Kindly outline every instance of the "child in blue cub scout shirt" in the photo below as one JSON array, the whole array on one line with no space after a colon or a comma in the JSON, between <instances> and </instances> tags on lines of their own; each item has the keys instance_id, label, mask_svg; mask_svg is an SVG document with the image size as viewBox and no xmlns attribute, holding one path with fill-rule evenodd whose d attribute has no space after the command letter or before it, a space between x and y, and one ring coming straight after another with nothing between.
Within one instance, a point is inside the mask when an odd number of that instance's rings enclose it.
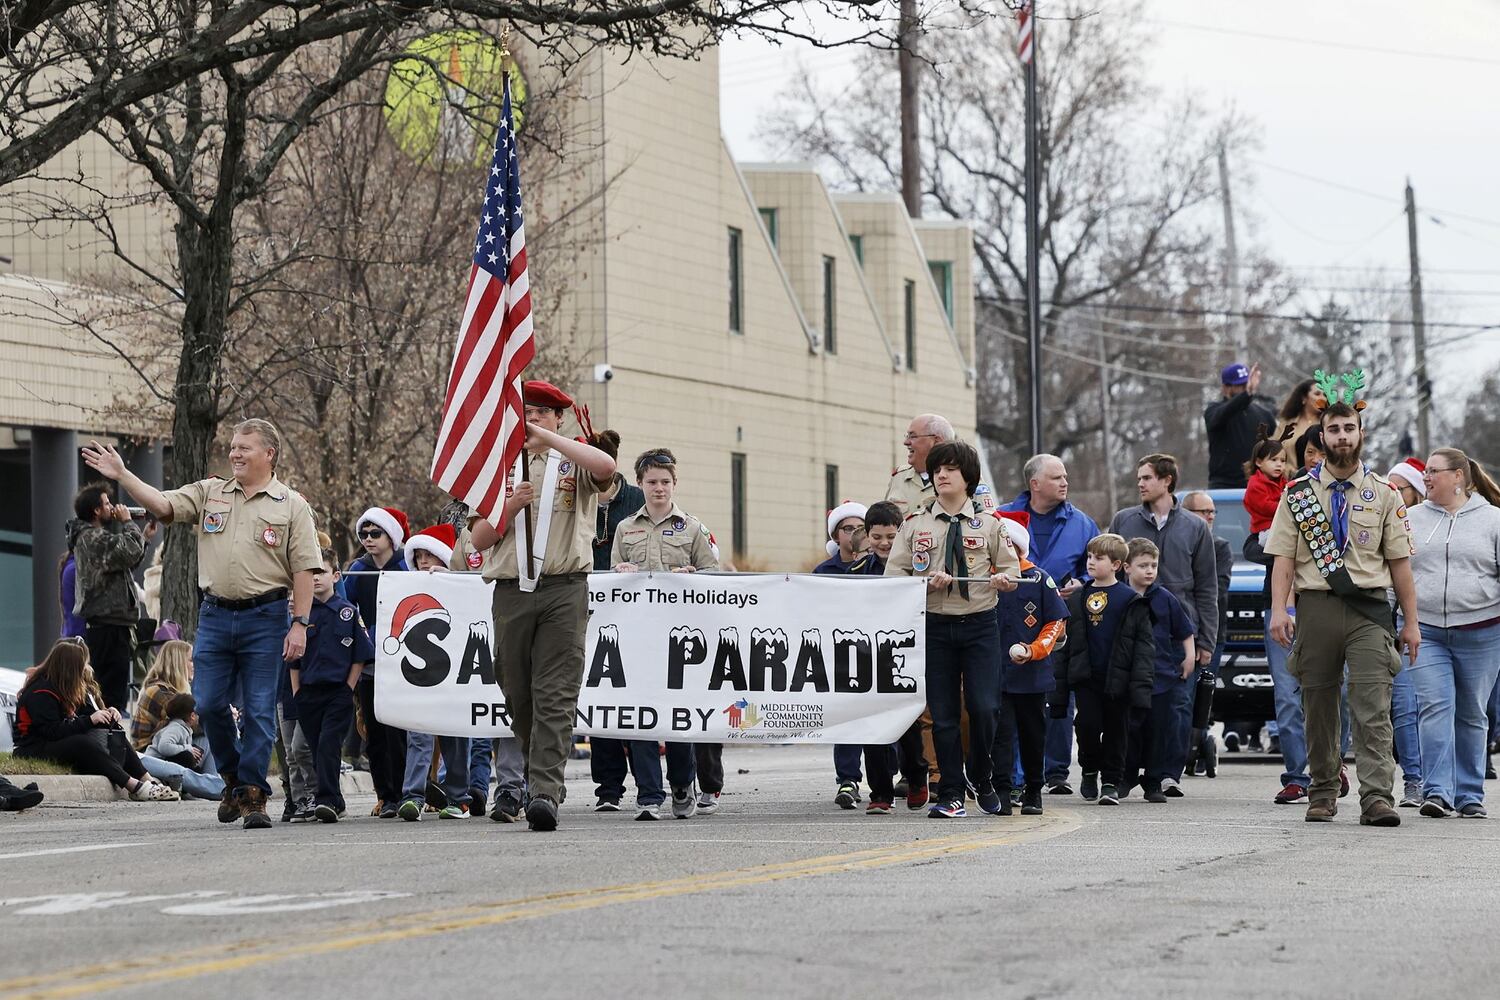
<instances>
[{"instance_id":1,"label":"child in blue cub scout shirt","mask_svg":"<svg viewBox=\"0 0 1500 1000\"><path fill-rule=\"evenodd\" d=\"M999 815L1013 814L1012 784L1018 759L1022 776L1022 815L1039 815L1043 813L1044 755L1047 724L1046 696L1054 687L1053 649L1065 633L1069 613L1052 577L1028 560L1030 543L1028 515L1024 512L996 512L1020 560L1021 576L1016 591L998 594L996 612L1003 658L1002 697L992 754Z\"/></svg>"},{"instance_id":2,"label":"child in blue cub scout shirt","mask_svg":"<svg viewBox=\"0 0 1500 1000\"><path fill-rule=\"evenodd\" d=\"M1193 676L1195 665L1195 629L1178 599L1157 581L1159 550L1148 538L1133 538L1128 544L1127 574L1132 587L1151 608L1155 651L1151 706L1136 722L1131 735L1123 794L1134 784L1141 784L1147 802L1166 803L1163 784L1172 755L1172 742L1181 735L1172 721L1193 689L1188 680Z\"/></svg>"},{"instance_id":3,"label":"child in blue cub scout shirt","mask_svg":"<svg viewBox=\"0 0 1500 1000\"><path fill-rule=\"evenodd\" d=\"M1119 788L1123 784L1132 710L1144 713L1151 705L1155 651L1150 603L1117 578L1128 557L1128 545L1120 535L1107 533L1095 537L1087 545L1087 570L1092 582L1076 591L1068 601L1067 649L1056 658L1056 686L1049 706L1053 718L1064 718L1070 693L1076 702L1075 729L1083 777L1081 797L1106 805L1119 805Z\"/></svg>"},{"instance_id":4,"label":"child in blue cub scout shirt","mask_svg":"<svg viewBox=\"0 0 1500 1000\"><path fill-rule=\"evenodd\" d=\"M352 722L354 710L354 691L364 665L374 661L374 647L356 606L334 592L339 573L332 552L323 551L323 566L314 575L312 604L305 653L290 664L290 681L299 721L312 751L316 783L314 816L319 822L334 823L345 814L345 803L340 790L340 751L343 738Z\"/></svg>"}]
</instances>

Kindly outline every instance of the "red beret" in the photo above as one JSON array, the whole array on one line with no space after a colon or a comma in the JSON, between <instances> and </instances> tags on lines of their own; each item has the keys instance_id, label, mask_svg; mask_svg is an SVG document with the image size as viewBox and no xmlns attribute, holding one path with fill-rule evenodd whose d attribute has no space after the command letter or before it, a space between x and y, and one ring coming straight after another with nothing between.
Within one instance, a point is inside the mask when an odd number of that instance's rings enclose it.
<instances>
[{"instance_id":1,"label":"red beret","mask_svg":"<svg viewBox=\"0 0 1500 1000\"><path fill-rule=\"evenodd\" d=\"M549 382L537 380L523 382L523 403L527 405L566 410L574 406L574 400L564 392Z\"/></svg>"}]
</instances>

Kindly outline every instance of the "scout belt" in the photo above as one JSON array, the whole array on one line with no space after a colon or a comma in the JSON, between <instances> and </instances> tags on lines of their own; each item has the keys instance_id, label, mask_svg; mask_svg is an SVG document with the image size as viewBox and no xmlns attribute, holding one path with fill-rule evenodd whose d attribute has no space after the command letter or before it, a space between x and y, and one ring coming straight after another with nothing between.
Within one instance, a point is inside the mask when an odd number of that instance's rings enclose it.
<instances>
[{"instance_id":1,"label":"scout belt","mask_svg":"<svg viewBox=\"0 0 1500 1000\"><path fill-rule=\"evenodd\" d=\"M1328 515L1324 512L1310 478L1288 488L1284 498L1295 519L1297 528L1310 550L1315 566L1332 591L1347 602L1352 609L1394 634L1394 620L1382 588L1368 590L1358 587L1351 578L1343 557L1343 550L1336 544Z\"/></svg>"}]
</instances>

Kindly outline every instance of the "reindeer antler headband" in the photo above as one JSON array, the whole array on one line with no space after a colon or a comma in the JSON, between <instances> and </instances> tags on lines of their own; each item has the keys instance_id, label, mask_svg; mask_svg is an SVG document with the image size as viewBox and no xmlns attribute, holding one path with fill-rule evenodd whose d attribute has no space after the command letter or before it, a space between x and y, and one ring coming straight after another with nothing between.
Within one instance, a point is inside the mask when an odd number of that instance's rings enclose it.
<instances>
[{"instance_id":1,"label":"reindeer antler headband","mask_svg":"<svg viewBox=\"0 0 1500 1000\"><path fill-rule=\"evenodd\" d=\"M1341 375L1330 374L1319 368L1314 373L1314 382L1323 394L1324 400L1318 407L1319 412L1332 404L1341 402L1352 407L1358 412L1363 411L1367 405L1366 400L1356 400L1356 393L1366 387L1365 375L1362 369L1356 369Z\"/></svg>"}]
</instances>

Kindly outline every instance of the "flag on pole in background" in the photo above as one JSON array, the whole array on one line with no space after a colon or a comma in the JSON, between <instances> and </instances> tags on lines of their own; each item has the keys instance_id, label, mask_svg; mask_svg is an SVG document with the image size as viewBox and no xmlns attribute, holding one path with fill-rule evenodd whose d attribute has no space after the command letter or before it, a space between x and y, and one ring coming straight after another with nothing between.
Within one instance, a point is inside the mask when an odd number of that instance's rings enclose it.
<instances>
[{"instance_id":1,"label":"flag on pole in background","mask_svg":"<svg viewBox=\"0 0 1500 1000\"><path fill-rule=\"evenodd\" d=\"M1030 64L1032 57L1033 27L1032 21L1034 13L1033 8L1033 0L1023 0L1017 13L1018 27L1018 54L1020 63L1024 66Z\"/></svg>"},{"instance_id":2,"label":"flag on pole in background","mask_svg":"<svg viewBox=\"0 0 1500 1000\"><path fill-rule=\"evenodd\" d=\"M518 164L508 73L503 84L503 108L486 182L484 204L473 253L467 297L449 378L430 477L435 484L502 531L505 475L516 464L525 440L522 380L524 371L535 355Z\"/></svg>"}]
</instances>

